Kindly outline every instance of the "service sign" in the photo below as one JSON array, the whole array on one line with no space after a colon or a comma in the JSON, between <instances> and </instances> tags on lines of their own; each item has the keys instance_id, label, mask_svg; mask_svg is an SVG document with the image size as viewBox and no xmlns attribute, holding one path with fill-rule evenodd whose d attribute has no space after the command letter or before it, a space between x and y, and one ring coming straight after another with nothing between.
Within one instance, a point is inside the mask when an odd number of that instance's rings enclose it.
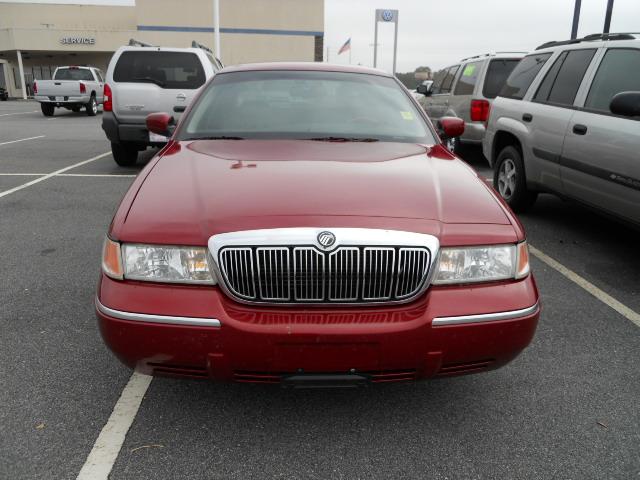
<instances>
[{"instance_id":1,"label":"service sign","mask_svg":"<svg viewBox=\"0 0 640 480\"><path fill-rule=\"evenodd\" d=\"M95 37L71 36L70 36L60 38L60 43L64 45L95 45L96 41Z\"/></svg>"}]
</instances>

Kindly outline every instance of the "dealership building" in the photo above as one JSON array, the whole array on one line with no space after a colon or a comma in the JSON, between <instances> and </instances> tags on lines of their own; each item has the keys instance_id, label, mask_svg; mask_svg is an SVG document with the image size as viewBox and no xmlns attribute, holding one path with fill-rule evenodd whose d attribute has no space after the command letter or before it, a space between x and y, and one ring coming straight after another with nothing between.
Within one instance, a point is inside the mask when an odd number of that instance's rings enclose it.
<instances>
[{"instance_id":1,"label":"dealership building","mask_svg":"<svg viewBox=\"0 0 640 480\"><path fill-rule=\"evenodd\" d=\"M172 47L189 47L194 40L215 50L214 39L214 0L59 0L40 1L24 0L0 0L0 86L6 87L11 97L25 97L31 95L33 80L50 78L57 66L72 65L90 65L105 70L113 53L132 38L152 45ZM324 31L324 0L219 0L221 61L226 65L267 61L322 61Z\"/></svg>"}]
</instances>

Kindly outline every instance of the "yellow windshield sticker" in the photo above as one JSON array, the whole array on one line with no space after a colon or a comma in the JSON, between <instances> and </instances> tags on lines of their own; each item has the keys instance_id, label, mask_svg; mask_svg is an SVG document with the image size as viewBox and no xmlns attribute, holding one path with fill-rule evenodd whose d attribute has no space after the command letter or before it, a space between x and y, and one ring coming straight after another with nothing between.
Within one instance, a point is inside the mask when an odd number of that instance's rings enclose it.
<instances>
[{"instance_id":1,"label":"yellow windshield sticker","mask_svg":"<svg viewBox=\"0 0 640 480\"><path fill-rule=\"evenodd\" d=\"M409 121L414 120L414 117L412 112L410 111L400 111L401 115L404 120L408 120Z\"/></svg>"},{"instance_id":2,"label":"yellow windshield sticker","mask_svg":"<svg viewBox=\"0 0 640 480\"><path fill-rule=\"evenodd\" d=\"M466 66L463 72L463 76L472 76L474 73L476 69L476 65L474 65L470 64Z\"/></svg>"}]
</instances>

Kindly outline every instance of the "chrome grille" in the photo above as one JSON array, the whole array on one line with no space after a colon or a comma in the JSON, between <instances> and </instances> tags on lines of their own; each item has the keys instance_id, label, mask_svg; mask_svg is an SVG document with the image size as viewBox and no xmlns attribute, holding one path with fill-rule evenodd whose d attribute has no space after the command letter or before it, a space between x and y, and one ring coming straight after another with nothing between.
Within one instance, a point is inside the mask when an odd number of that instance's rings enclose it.
<instances>
[{"instance_id":1,"label":"chrome grille","mask_svg":"<svg viewBox=\"0 0 640 480\"><path fill-rule=\"evenodd\" d=\"M246 248L240 248L226 249L220 253L220 260L224 277L229 288L234 294L242 298L249 299L256 299L255 280L253 265L253 248Z\"/></svg>"},{"instance_id":2,"label":"chrome grille","mask_svg":"<svg viewBox=\"0 0 640 480\"><path fill-rule=\"evenodd\" d=\"M360 277L359 273L360 269L360 260L359 249L356 247L343 247L329 254L329 269L328 273L329 287L329 300L346 302L357 301L359 297L359 293Z\"/></svg>"},{"instance_id":3,"label":"chrome grille","mask_svg":"<svg viewBox=\"0 0 640 480\"><path fill-rule=\"evenodd\" d=\"M286 247L274 248L257 248L257 263L259 294L260 298L265 300L284 301L289 299L290 286L289 269L289 252Z\"/></svg>"},{"instance_id":4,"label":"chrome grille","mask_svg":"<svg viewBox=\"0 0 640 480\"><path fill-rule=\"evenodd\" d=\"M363 300L383 300L390 299L393 282L395 252L395 248L374 248L368 247L364 249L363 276L367 281L363 282L362 295Z\"/></svg>"},{"instance_id":5,"label":"chrome grille","mask_svg":"<svg viewBox=\"0 0 640 480\"><path fill-rule=\"evenodd\" d=\"M293 249L294 255L294 264L293 275L295 287L295 300L303 302L309 301L312 302L322 301L324 298L324 267L325 259L323 254L312 247L297 247Z\"/></svg>"},{"instance_id":6,"label":"chrome grille","mask_svg":"<svg viewBox=\"0 0 640 480\"><path fill-rule=\"evenodd\" d=\"M242 300L271 303L371 303L389 301L406 301L420 292L428 277L431 255L429 249L422 247L367 246L342 246L331 252L324 252L313 246L235 246L220 248L218 262L225 285L230 293Z\"/></svg>"},{"instance_id":7,"label":"chrome grille","mask_svg":"<svg viewBox=\"0 0 640 480\"><path fill-rule=\"evenodd\" d=\"M398 269L395 296L399 299L405 298L415 294L420 288L422 280L427 273L429 264L428 251L418 248L401 248L399 252L399 259L397 265Z\"/></svg>"}]
</instances>

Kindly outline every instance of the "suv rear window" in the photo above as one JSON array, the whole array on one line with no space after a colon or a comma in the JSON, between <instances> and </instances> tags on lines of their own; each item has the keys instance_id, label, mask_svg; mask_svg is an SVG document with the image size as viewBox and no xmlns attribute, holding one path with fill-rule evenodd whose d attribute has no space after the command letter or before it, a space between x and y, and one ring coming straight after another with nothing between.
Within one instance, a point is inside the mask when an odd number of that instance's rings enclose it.
<instances>
[{"instance_id":1,"label":"suv rear window","mask_svg":"<svg viewBox=\"0 0 640 480\"><path fill-rule=\"evenodd\" d=\"M136 51L128 51L122 53L116 64L113 76L115 82L144 83L152 83L167 89L197 89L205 83L206 79L202 65L197 55L189 52Z\"/></svg>"},{"instance_id":2,"label":"suv rear window","mask_svg":"<svg viewBox=\"0 0 640 480\"><path fill-rule=\"evenodd\" d=\"M462 74L461 75L454 90L454 95L469 95L473 94L474 88L477 82L482 63L481 61L479 62L472 62L463 66Z\"/></svg>"},{"instance_id":3,"label":"suv rear window","mask_svg":"<svg viewBox=\"0 0 640 480\"><path fill-rule=\"evenodd\" d=\"M54 76L54 80L72 80L93 81L94 79L92 74L90 70L86 69L74 68L61 68L56 71Z\"/></svg>"},{"instance_id":4,"label":"suv rear window","mask_svg":"<svg viewBox=\"0 0 640 480\"><path fill-rule=\"evenodd\" d=\"M540 54L535 54L524 57L511 73L499 94L500 96L515 99L522 99L538 73L542 68L551 55L551 53L544 53Z\"/></svg>"},{"instance_id":5,"label":"suv rear window","mask_svg":"<svg viewBox=\"0 0 640 480\"><path fill-rule=\"evenodd\" d=\"M505 84L507 79L519 62L519 59L494 59L490 61L485 78L483 89L483 96L490 99L495 98L499 93Z\"/></svg>"}]
</instances>

